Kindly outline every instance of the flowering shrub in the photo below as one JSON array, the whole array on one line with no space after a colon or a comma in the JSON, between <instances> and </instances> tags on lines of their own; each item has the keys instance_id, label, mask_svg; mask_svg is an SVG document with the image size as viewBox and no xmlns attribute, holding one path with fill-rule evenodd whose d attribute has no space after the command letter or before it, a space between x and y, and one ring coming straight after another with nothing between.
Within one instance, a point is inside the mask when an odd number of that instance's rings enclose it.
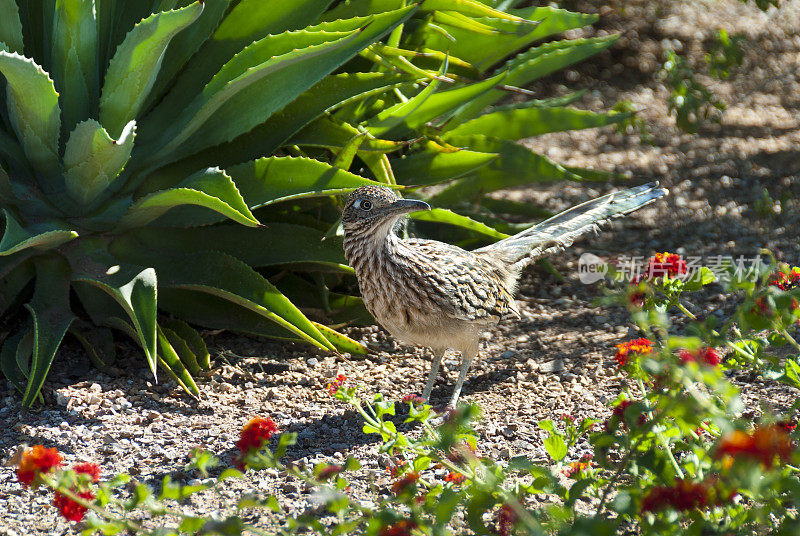
<instances>
[{"instance_id":1,"label":"flowering shrub","mask_svg":"<svg viewBox=\"0 0 800 536\"><path fill-rule=\"evenodd\" d=\"M774 263L741 274L732 268L726 287L741 302L736 312L725 319L712 314L700 317L690 312L692 293L715 280L707 268L684 271L681 257L667 253L655 257L653 264L668 265L664 274L635 283L647 298L639 306L629 301L630 284L611 285L604 302L627 307L642 336L618 343L612 356L625 380L619 397L609 403L609 417L602 426L600 418L577 419L570 415L537 423L544 433L543 445L551 460L539 464L520 456L501 464L479 454L472 424L480 415L477 406L461 406L441 416L413 395L403 398L412 435L397 430L395 404L377 394L368 399L356 394L366 389L348 384L342 375L328 386L330 393L361 415L364 433L380 436L380 451L391 457L388 490L370 504L352 498L347 478L361 466L357 460L306 467L283 460L296 435L279 431L272 419L255 417L246 424L236 445L239 452L215 479L208 479L209 471L222 462L210 452L195 451L189 469L203 476L202 484L184 485L165 478L160 494L122 474L103 482L98 465L80 463L65 471L58 451L37 446L23 453L16 474L23 486L45 485L55 491L53 504L64 518L85 523L86 532L167 534L264 533L246 523L237 509L260 507L281 512L276 496L244 495L225 518L183 515L175 503L249 470L270 469L281 477L301 480L323 500L328 517L304 514L279 517L279 534L364 534L370 536L440 535L470 531L475 534L582 535L640 534L646 536L773 534L777 536L800 533L796 504L800 504L800 455L795 411L800 399L782 414L754 417L743 413L738 390L727 378L731 371L745 369L800 389L800 346L796 339L800 287L792 283L799 270ZM671 321L670 314L688 317L681 328ZM131 492L124 501L115 489L126 484ZM162 518L168 514L179 519L172 529Z\"/></svg>"}]
</instances>

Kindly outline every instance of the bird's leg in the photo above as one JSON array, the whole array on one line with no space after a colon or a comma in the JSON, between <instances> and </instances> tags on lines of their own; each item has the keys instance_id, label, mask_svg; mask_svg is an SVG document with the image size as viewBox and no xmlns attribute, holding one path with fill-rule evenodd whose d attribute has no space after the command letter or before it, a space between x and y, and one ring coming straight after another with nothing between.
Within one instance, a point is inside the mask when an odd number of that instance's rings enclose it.
<instances>
[{"instance_id":1,"label":"bird's leg","mask_svg":"<svg viewBox=\"0 0 800 536\"><path fill-rule=\"evenodd\" d=\"M421 397L427 402L432 390L444 355L446 350L444 349L433 349L434 356L428 378Z\"/></svg>"},{"instance_id":2,"label":"bird's leg","mask_svg":"<svg viewBox=\"0 0 800 536\"><path fill-rule=\"evenodd\" d=\"M470 349L462 350L462 359L461 366L451 399L448 405L451 408L455 408L467 374L473 360L477 354L478 348L477 341Z\"/></svg>"}]
</instances>

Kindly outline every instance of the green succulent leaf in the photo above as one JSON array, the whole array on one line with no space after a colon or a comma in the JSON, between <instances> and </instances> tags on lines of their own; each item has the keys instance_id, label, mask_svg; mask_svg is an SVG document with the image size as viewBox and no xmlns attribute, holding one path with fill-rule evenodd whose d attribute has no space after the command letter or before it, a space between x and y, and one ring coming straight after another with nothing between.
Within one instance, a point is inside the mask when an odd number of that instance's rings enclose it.
<instances>
[{"instance_id":1,"label":"green succulent leaf","mask_svg":"<svg viewBox=\"0 0 800 536\"><path fill-rule=\"evenodd\" d=\"M109 365L116 360L116 352L112 331L106 328L95 328L83 322L75 321L70 327L69 332L81 345L89 358L96 367L102 371L106 371Z\"/></svg>"},{"instance_id":2,"label":"green succulent leaf","mask_svg":"<svg viewBox=\"0 0 800 536\"><path fill-rule=\"evenodd\" d=\"M484 166L498 158L498 153L488 153L459 149L451 152L444 152L429 150L390 160L399 183L407 185L428 185L450 180L466 175Z\"/></svg>"},{"instance_id":3,"label":"green succulent leaf","mask_svg":"<svg viewBox=\"0 0 800 536\"><path fill-rule=\"evenodd\" d=\"M5 43L11 51L23 54L23 42L22 25L20 20L18 8L15 0L0 0L0 11L3 15L0 19L0 43Z\"/></svg>"},{"instance_id":4,"label":"green succulent leaf","mask_svg":"<svg viewBox=\"0 0 800 536\"><path fill-rule=\"evenodd\" d=\"M66 252L73 271L73 280L86 283L101 291L116 302L130 319L133 330L132 336L143 348L152 372L155 378L157 361L156 340L157 291L156 270L121 262L110 255L101 242L88 240L72 248L67 248Z\"/></svg>"},{"instance_id":5,"label":"green succulent leaf","mask_svg":"<svg viewBox=\"0 0 800 536\"><path fill-rule=\"evenodd\" d=\"M57 350L67 330L74 319L69 303L70 279L70 268L65 259L57 255L40 256L35 259L36 279L33 297L26 307L31 314L33 325L33 342L31 360L31 367L22 401L23 405L30 407L35 401L44 382Z\"/></svg>"},{"instance_id":6,"label":"green succulent leaf","mask_svg":"<svg viewBox=\"0 0 800 536\"><path fill-rule=\"evenodd\" d=\"M187 323L179 319L171 319L162 323L163 328L172 332L182 339L190 351L195 357L197 363L201 370L209 370L211 366L210 363L210 354L204 341L198 332Z\"/></svg>"},{"instance_id":7,"label":"green succulent leaf","mask_svg":"<svg viewBox=\"0 0 800 536\"><path fill-rule=\"evenodd\" d=\"M184 359L191 362L194 357L186 344L175 333L157 326L158 347L159 349L158 362L160 367L179 384L184 391L194 396L199 396L199 390L190 373ZM196 372L199 372L196 361L195 362ZM192 359L188 359L191 354Z\"/></svg>"},{"instance_id":8,"label":"green succulent leaf","mask_svg":"<svg viewBox=\"0 0 800 536\"><path fill-rule=\"evenodd\" d=\"M349 193L353 189L366 185L377 185L378 183L313 159L298 157L268 157L232 167L228 171L241 192L248 206L253 209L274 203L305 198Z\"/></svg>"},{"instance_id":9,"label":"green succulent leaf","mask_svg":"<svg viewBox=\"0 0 800 536\"><path fill-rule=\"evenodd\" d=\"M100 121L114 138L118 138L127 123L137 117L156 79L166 49L170 41L176 34L196 20L203 10L203 3L198 1L177 10L152 14L137 24L127 35L116 51L110 62L103 87L100 102Z\"/></svg>"},{"instance_id":10,"label":"green succulent leaf","mask_svg":"<svg viewBox=\"0 0 800 536\"><path fill-rule=\"evenodd\" d=\"M96 199L114 180L120 174L130 157L136 133L135 124L133 120L126 125L117 141L113 140L99 122L93 119L88 119L78 124L66 143L63 161L65 182L68 193L78 202L85 205Z\"/></svg>"},{"instance_id":11,"label":"green succulent leaf","mask_svg":"<svg viewBox=\"0 0 800 536\"><path fill-rule=\"evenodd\" d=\"M7 101L9 116L12 125L30 162L49 179L57 173L59 167L58 154L60 131L60 108L57 93L52 79L41 67L32 60L16 53L0 50L0 71L7 81ZM41 185L44 187L51 186L49 181Z\"/></svg>"},{"instance_id":12,"label":"green succulent leaf","mask_svg":"<svg viewBox=\"0 0 800 536\"><path fill-rule=\"evenodd\" d=\"M209 168L196 173L174 188L147 195L137 201L120 220L119 230L142 226L157 219L172 208L184 205L195 205L215 211L243 225L253 227L259 225L230 176L219 168Z\"/></svg>"},{"instance_id":13,"label":"green succulent leaf","mask_svg":"<svg viewBox=\"0 0 800 536\"><path fill-rule=\"evenodd\" d=\"M0 317L5 316L8 311L20 300L23 291L34 277L34 266L29 254L22 253L17 255L7 256L0 258Z\"/></svg>"},{"instance_id":14,"label":"green succulent leaf","mask_svg":"<svg viewBox=\"0 0 800 536\"><path fill-rule=\"evenodd\" d=\"M350 29L342 29L343 35L329 30L316 32L304 31L267 37L249 46L227 63L181 113L160 139L165 142L154 158L172 160L195 153L205 148L229 141L257 126L369 44L383 36L412 13L413 7L374 16L367 20L350 21L363 25ZM309 45L296 50L298 43ZM215 128L200 128L211 123Z\"/></svg>"},{"instance_id":15,"label":"green succulent leaf","mask_svg":"<svg viewBox=\"0 0 800 536\"><path fill-rule=\"evenodd\" d=\"M361 133L362 131L347 123L335 120L327 116L323 116L310 124L299 132L288 141L285 145L294 145L325 148L337 153L348 144L353 137ZM407 146L407 142L386 140L369 136L364 137L358 153L369 152L379 154L397 151Z\"/></svg>"},{"instance_id":16,"label":"green succulent leaf","mask_svg":"<svg viewBox=\"0 0 800 536\"><path fill-rule=\"evenodd\" d=\"M31 351L32 331L24 329L10 335L4 340L0 354L0 369L5 377L19 392L24 394L28 380L28 374Z\"/></svg>"},{"instance_id":17,"label":"green succulent leaf","mask_svg":"<svg viewBox=\"0 0 800 536\"><path fill-rule=\"evenodd\" d=\"M28 248L47 249L56 247L78 237L78 233L72 230L64 229L59 229L46 223L28 228L23 227L9 212L3 209L6 224L3 236L0 240L0 256L7 256Z\"/></svg>"},{"instance_id":18,"label":"green succulent leaf","mask_svg":"<svg viewBox=\"0 0 800 536\"><path fill-rule=\"evenodd\" d=\"M312 323L271 283L245 263L229 255L214 251L204 251L188 255L169 257L164 257L156 263L160 279L160 285L164 288L180 288L203 292L223 298L239 306L253 311L322 349L333 350L334 348ZM135 256L137 252L130 252Z\"/></svg>"},{"instance_id":19,"label":"green succulent leaf","mask_svg":"<svg viewBox=\"0 0 800 536\"><path fill-rule=\"evenodd\" d=\"M80 120L95 114L98 99L97 32L93 0L56 0L55 7L52 42L52 75L61 97L61 107L63 111L62 128L65 135L72 130Z\"/></svg>"},{"instance_id":20,"label":"green succulent leaf","mask_svg":"<svg viewBox=\"0 0 800 536\"><path fill-rule=\"evenodd\" d=\"M547 133L599 127L619 123L631 115L624 113L600 113L563 107L557 108L531 108L491 112L466 122L447 132L443 137L446 141L458 136L483 135L489 133L495 138L516 140L536 136Z\"/></svg>"},{"instance_id":21,"label":"green succulent leaf","mask_svg":"<svg viewBox=\"0 0 800 536\"><path fill-rule=\"evenodd\" d=\"M412 215L411 218L418 221L434 222L447 224L463 228L496 239L500 239L507 238L509 235L498 231L485 224L446 209L439 208L435 208L429 211L419 212Z\"/></svg>"}]
</instances>

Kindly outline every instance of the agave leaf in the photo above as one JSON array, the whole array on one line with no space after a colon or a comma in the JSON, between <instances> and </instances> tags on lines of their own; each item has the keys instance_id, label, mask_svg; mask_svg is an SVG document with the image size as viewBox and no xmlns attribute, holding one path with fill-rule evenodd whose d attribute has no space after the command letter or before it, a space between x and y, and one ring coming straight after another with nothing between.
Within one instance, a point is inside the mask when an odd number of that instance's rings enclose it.
<instances>
[{"instance_id":1,"label":"agave leaf","mask_svg":"<svg viewBox=\"0 0 800 536\"><path fill-rule=\"evenodd\" d=\"M0 19L0 42L5 43L11 51L23 54L23 41L22 26L20 20L18 8L15 0L0 0L0 11L3 15Z\"/></svg>"},{"instance_id":2,"label":"agave leaf","mask_svg":"<svg viewBox=\"0 0 800 536\"><path fill-rule=\"evenodd\" d=\"M498 153L488 153L466 150L459 150L455 152L436 152L428 151L416 153L392 160L392 165L395 175L401 184L410 185L427 185L458 178L486 165L498 157Z\"/></svg>"},{"instance_id":3,"label":"agave leaf","mask_svg":"<svg viewBox=\"0 0 800 536\"><path fill-rule=\"evenodd\" d=\"M495 138L516 140L536 136L547 133L592 128L618 123L631 116L626 113L599 113L571 108L561 107L557 108L531 108L492 112L466 122L447 132L443 137L446 141L458 136L482 135L489 133Z\"/></svg>"},{"instance_id":4,"label":"agave leaf","mask_svg":"<svg viewBox=\"0 0 800 536\"><path fill-rule=\"evenodd\" d=\"M5 377L20 393L24 393L26 388L27 382L32 340L32 331L28 329L23 329L10 335L4 340L2 348L0 351L0 369Z\"/></svg>"},{"instance_id":5,"label":"agave leaf","mask_svg":"<svg viewBox=\"0 0 800 536\"><path fill-rule=\"evenodd\" d=\"M4 234L0 242L0 256L7 256L28 248L46 249L55 247L78 237L78 233L72 230L62 229L49 225L50 222L34 227L30 231L22 226L9 212L3 209L6 223Z\"/></svg>"},{"instance_id":6,"label":"agave leaf","mask_svg":"<svg viewBox=\"0 0 800 536\"><path fill-rule=\"evenodd\" d=\"M270 223L264 227L249 230L233 224L225 224L199 228L147 227L132 230L116 239L112 247L130 251L134 249L151 253L180 255L210 249L221 251L256 267L272 266L303 263L316 265L316 270L321 267L352 273L344 260L341 239L334 237L323 240L324 232L306 226L283 223Z\"/></svg>"},{"instance_id":7,"label":"agave leaf","mask_svg":"<svg viewBox=\"0 0 800 536\"><path fill-rule=\"evenodd\" d=\"M339 351L359 355L365 355L368 353L368 349L363 345L352 339L320 323L314 322L314 324Z\"/></svg>"},{"instance_id":8,"label":"agave leaf","mask_svg":"<svg viewBox=\"0 0 800 536\"><path fill-rule=\"evenodd\" d=\"M199 367L203 370L209 370L211 366L210 363L210 355L203 339L197 331L184 321L177 319L172 319L161 323L165 330L168 329L173 332L182 339L194 356Z\"/></svg>"},{"instance_id":9,"label":"agave leaf","mask_svg":"<svg viewBox=\"0 0 800 536\"><path fill-rule=\"evenodd\" d=\"M182 364L189 375L194 376L199 375L202 371L197 361L197 357L184 340L175 332L165 327L161 326L160 331L167 340Z\"/></svg>"},{"instance_id":10,"label":"agave leaf","mask_svg":"<svg viewBox=\"0 0 800 536\"><path fill-rule=\"evenodd\" d=\"M531 22L518 16L495 9L483 3L473 0L424 0L420 6L420 11L426 12L443 11L452 11L467 15L474 17L488 17L517 22ZM535 17L530 17L534 20L541 20Z\"/></svg>"},{"instance_id":11,"label":"agave leaf","mask_svg":"<svg viewBox=\"0 0 800 536\"><path fill-rule=\"evenodd\" d=\"M310 124L292 137L285 145L294 145L320 147L336 152L345 147L352 137L361 133L362 131L346 123L334 120L329 117L323 116ZM399 150L407 146L407 142L384 140L367 135L359 148L359 153L370 152L381 154Z\"/></svg>"},{"instance_id":12,"label":"agave leaf","mask_svg":"<svg viewBox=\"0 0 800 536\"><path fill-rule=\"evenodd\" d=\"M532 49L515 57L499 68L498 72L508 71L508 75L504 81L508 85L522 87L529 84L535 80L583 60L604 50L612 45L619 37L615 35L605 37L569 40L551 42ZM463 122L478 116L488 107L507 95L505 91L497 89L492 89L475 98L460 108L458 114L449 121L445 128L453 128Z\"/></svg>"},{"instance_id":13,"label":"agave leaf","mask_svg":"<svg viewBox=\"0 0 800 536\"><path fill-rule=\"evenodd\" d=\"M34 266L32 261L27 254L23 253L15 256L8 256L0 258L0 317L5 316L12 306L18 302L22 293L34 276Z\"/></svg>"},{"instance_id":14,"label":"agave leaf","mask_svg":"<svg viewBox=\"0 0 800 536\"><path fill-rule=\"evenodd\" d=\"M57 93L53 81L45 71L32 60L16 53L0 50L0 72L5 76L7 83L7 104L11 123L28 158L35 167L49 178L58 172L58 151L60 131L60 110ZM47 181L42 187L53 186Z\"/></svg>"},{"instance_id":15,"label":"agave leaf","mask_svg":"<svg viewBox=\"0 0 800 536\"><path fill-rule=\"evenodd\" d=\"M157 332L159 347L159 364L181 387L185 391L195 397L199 395L199 390L192 377L181 358L181 352L185 350L190 353L187 346L183 342L175 333L157 326ZM175 343L179 345L176 349Z\"/></svg>"},{"instance_id":16,"label":"agave leaf","mask_svg":"<svg viewBox=\"0 0 800 536\"><path fill-rule=\"evenodd\" d=\"M175 77L187 63L194 57L203 59L203 65L208 66L210 59L207 54L197 53L201 47L211 36L217 28L232 0L203 0L204 10L194 23L174 37L168 46L155 82L144 109L150 108L175 81ZM269 12L274 10L264 8L262 12Z\"/></svg>"},{"instance_id":17,"label":"agave leaf","mask_svg":"<svg viewBox=\"0 0 800 536\"><path fill-rule=\"evenodd\" d=\"M360 186L380 184L373 181L309 158L277 157L270 157L260 159L233 167L228 170L249 206L253 209L274 203L311 197L345 194Z\"/></svg>"},{"instance_id":18,"label":"agave leaf","mask_svg":"<svg viewBox=\"0 0 800 536\"><path fill-rule=\"evenodd\" d=\"M594 23L599 19L598 15L570 11L548 5L549 6L535 6L524 8L510 10L510 14L526 19L531 20L540 21L539 26L535 29L533 39L540 40L573 29L581 28Z\"/></svg>"},{"instance_id":19,"label":"agave leaf","mask_svg":"<svg viewBox=\"0 0 800 536\"><path fill-rule=\"evenodd\" d=\"M323 21L334 21L340 19L347 19L390 11L398 9L402 7L406 4L405 0L352 0L345 2L341 2L337 5L320 16L319 19Z\"/></svg>"},{"instance_id":20,"label":"agave leaf","mask_svg":"<svg viewBox=\"0 0 800 536\"><path fill-rule=\"evenodd\" d=\"M106 371L109 365L116 360L116 351L112 332L106 328L94 328L83 322L75 321L70 328L69 332L81 345L94 365L101 371Z\"/></svg>"},{"instance_id":21,"label":"agave leaf","mask_svg":"<svg viewBox=\"0 0 800 536\"><path fill-rule=\"evenodd\" d=\"M473 175L463 178L432 197L431 202L440 206L452 206L475 198L484 193L504 188L538 182L565 180L580 180L579 176L571 173L561 166L521 145L511 141L496 139L478 135L471 136L453 136L450 142L457 145L488 152L493 151L499 153L500 157L487 165L475 171Z\"/></svg>"},{"instance_id":22,"label":"agave leaf","mask_svg":"<svg viewBox=\"0 0 800 536\"><path fill-rule=\"evenodd\" d=\"M433 210L416 213L411 216L413 220L441 223L455 226L496 239L502 239L509 236L473 219L455 213L449 210L440 208L433 208Z\"/></svg>"},{"instance_id":23,"label":"agave leaf","mask_svg":"<svg viewBox=\"0 0 800 536\"><path fill-rule=\"evenodd\" d=\"M100 121L106 128L113 138L118 138L126 124L137 116L156 79L166 47L174 36L197 19L203 9L203 3L198 1L183 8L172 11L153 14L140 22L129 32L114 54L107 71L100 101Z\"/></svg>"},{"instance_id":24,"label":"agave leaf","mask_svg":"<svg viewBox=\"0 0 800 536\"><path fill-rule=\"evenodd\" d=\"M81 119L95 115L98 96L98 85L99 75L97 63L97 27L95 17L94 4L93 0L56 0L55 5L54 24L52 32L52 75L61 97L61 107L63 111L62 130L64 135L70 132Z\"/></svg>"},{"instance_id":25,"label":"agave leaf","mask_svg":"<svg viewBox=\"0 0 800 536\"><path fill-rule=\"evenodd\" d=\"M166 106L172 106L176 103L185 103L185 98L195 96L211 79L227 61L247 46L270 35L276 35L291 30L297 30L305 27L317 20L318 16L329 4L330 0L294 0L290 2L274 2L266 10L262 0L242 0L233 7L210 38L188 62L175 83L174 89L167 96L164 102Z\"/></svg>"},{"instance_id":26,"label":"agave leaf","mask_svg":"<svg viewBox=\"0 0 800 536\"><path fill-rule=\"evenodd\" d=\"M491 111L505 111L529 108L549 108L567 106L576 102L583 98L587 91L586 89L576 91L563 96L540 99L533 99L494 106Z\"/></svg>"},{"instance_id":27,"label":"agave leaf","mask_svg":"<svg viewBox=\"0 0 800 536\"><path fill-rule=\"evenodd\" d=\"M159 258L156 264L160 279L160 285L164 288L181 288L203 292L221 297L239 306L253 311L322 349L333 350L333 346L326 339L300 311L267 280L248 265L229 255L214 251L201 251L193 254ZM123 252L139 258L141 252ZM115 252L122 255L121 248L115 248Z\"/></svg>"},{"instance_id":28,"label":"agave leaf","mask_svg":"<svg viewBox=\"0 0 800 536\"><path fill-rule=\"evenodd\" d=\"M280 45L290 50L249 69L231 80L227 78L243 69L237 58L250 55L249 48L259 52L264 45L259 42L253 44L228 63L178 117L173 128L168 128L162 138L167 143L151 160L160 160L169 157L170 161L220 143L227 142L257 126L368 45L381 37L411 15L415 6L372 17L366 26L348 33L346 37L298 50L291 50L295 39L287 39L283 36L268 36L263 42L280 40ZM209 121L215 128L199 131Z\"/></svg>"},{"instance_id":29,"label":"agave leaf","mask_svg":"<svg viewBox=\"0 0 800 536\"><path fill-rule=\"evenodd\" d=\"M174 188L147 195L135 202L117 225L120 230L143 226L155 220L172 208L183 205L196 205L213 210L243 225L253 227L258 224L230 176L218 168L209 168L196 173Z\"/></svg>"},{"instance_id":30,"label":"agave leaf","mask_svg":"<svg viewBox=\"0 0 800 536\"><path fill-rule=\"evenodd\" d=\"M160 299L160 305L164 310L177 315L195 324L214 329L227 329L242 333L246 333L295 342L303 340L271 322L264 322L263 316L247 308L240 307L229 301L214 295L177 288L163 290ZM367 349L358 343L341 335L335 336L330 334L330 330L315 322L314 326L322 332L339 351L366 355Z\"/></svg>"},{"instance_id":31,"label":"agave leaf","mask_svg":"<svg viewBox=\"0 0 800 536\"><path fill-rule=\"evenodd\" d=\"M93 119L88 119L78 124L66 143L63 161L65 179L67 191L76 201L85 205L97 198L120 173L129 159L133 147L135 135L135 121L131 121L126 125L117 141L113 140L99 122Z\"/></svg>"},{"instance_id":32,"label":"agave leaf","mask_svg":"<svg viewBox=\"0 0 800 536\"><path fill-rule=\"evenodd\" d=\"M76 246L65 250L73 270L73 280L86 283L100 290L114 300L131 320L133 329L132 337L142 346L152 372L156 377L156 343L157 283L155 270L120 262L111 256L99 241L84 241Z\"/></svg>"},{"instance_id":33,"label":"agave leaf","mask_svg":"<svg viewBox=\"0 0 800 536\"><path fill-rule=\"evenodd\" d=\"M63 257L55 255L39 256L35 259L36 279L33 297L26 307L31 314L33 325L33 341L30 371L22 403L29 407L33 404L44 382L57 350L66 332L74 318L69 306L70 272L69 266Z\"/></svg>"},{"instance_id":34,"label":"agave leaf","mask_svg":"<svg viewBox=\"0 0 800 536\"><path fill-rule=\"evenodd\" d=\"M20 177L32 178L33 174L29 167L24 151L15 137L6 132L1 126L0 129L0 156L5 160L9 170L10 171ZM2 48L2 43L0 43L0 48Z\"/></svg>"}]
</instances>

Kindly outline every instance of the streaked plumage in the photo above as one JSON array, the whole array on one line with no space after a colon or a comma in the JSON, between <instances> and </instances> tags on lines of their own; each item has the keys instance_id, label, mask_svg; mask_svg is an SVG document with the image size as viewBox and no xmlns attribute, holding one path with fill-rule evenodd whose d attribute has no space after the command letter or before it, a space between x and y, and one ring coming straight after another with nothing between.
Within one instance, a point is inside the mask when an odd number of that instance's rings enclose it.
<instances>
[{"instance_id":1,"label":"streaked plumage","mask_svg":"<svg viewBox=\"0 0 800 536\"><path fill-rule=\"evenodd\" d=\"M423 396L428 399L443 355L448 347L462 352L462 365L450 404L456 403L468 369L477 352L480 332L488 326L508 317L520 317L513 297L521 270L534 259L569 246L578 237L612 219L631 212L667 194L656 182L646 185L607 195L572 208L509 238L471 252L446 243L420 239L401 239L395 231L401 219L408 213L431 208L426 203L398 198L391 189L374 186L359 187L349 196L343 215L345 255L355 271L364 302L377 321L395 337L406 343L431 347L435 356Z\"/></svg>"}]
</instances>

